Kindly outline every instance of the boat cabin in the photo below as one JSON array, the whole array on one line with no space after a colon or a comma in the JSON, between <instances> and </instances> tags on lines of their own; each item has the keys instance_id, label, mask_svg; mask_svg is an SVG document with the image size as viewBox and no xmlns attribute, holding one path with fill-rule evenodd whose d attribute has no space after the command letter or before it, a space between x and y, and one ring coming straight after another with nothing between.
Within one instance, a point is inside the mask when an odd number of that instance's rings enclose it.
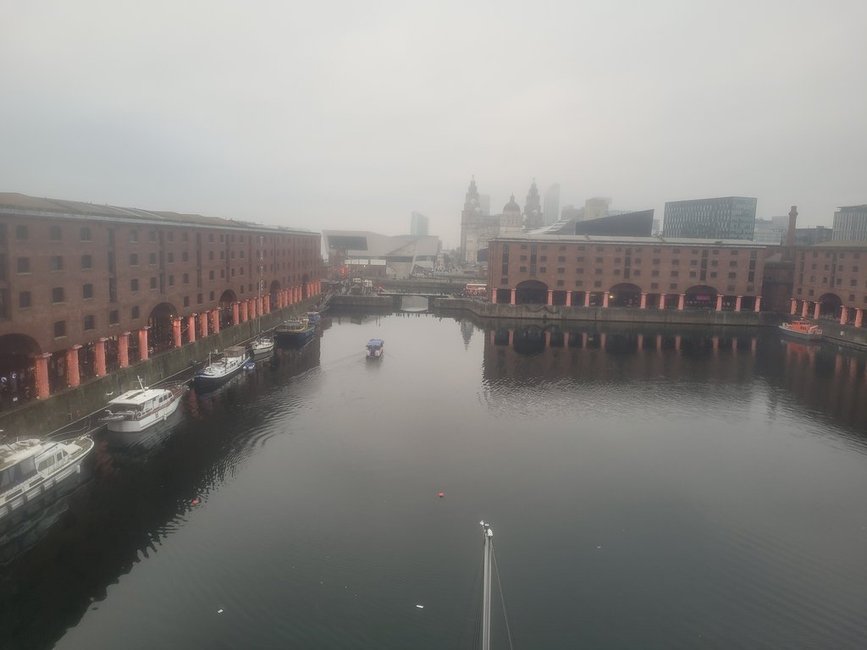
<instances>
[{"instance_id":1,"label":"boat cabin","mask_svg":"<svg viewBox=\"0 0 867 650\"><path fill-rule=\"evenodd\" d=\"M172 399L171 391L160 389L136 389L124 393L109 402L106 409L110 414L115 415L139 416L161 406Z\"/></svg>"},{"instance_id":2,"label":"boat cabin","mask_svg":"<svg viewBox=\"0 0 867 650\"><path fill-rule=\"evenodd\" d=\"M56 463L61 462L65 456L69 455L65 449L53 444L44 444L34 440L26 440L17 442L0 445L0 493L5 492L26 481L39 473L50 471Z\"/></svg>"},{"instance_id":3,"label":"boat cabin","mask_svg":"<svg viewBox=\"0 0 867 650\"><path fill-rule=\"evenodd\" d=\"M248 353L245 346L231 346L224 349L223 353L225 358L236 357L246 357Z\"/></svg>"},{"instance_id":4,"label":"boat cabin","mask_svg":"<svg viewBox=\"0 0 867 650\"><path fill-rule=\"evenodd\" d=\"M382 356L384 348L384 341L381 339L370 339L367 344L367 354L368 358L379 358Z\"/></svg>"}]
</instances>

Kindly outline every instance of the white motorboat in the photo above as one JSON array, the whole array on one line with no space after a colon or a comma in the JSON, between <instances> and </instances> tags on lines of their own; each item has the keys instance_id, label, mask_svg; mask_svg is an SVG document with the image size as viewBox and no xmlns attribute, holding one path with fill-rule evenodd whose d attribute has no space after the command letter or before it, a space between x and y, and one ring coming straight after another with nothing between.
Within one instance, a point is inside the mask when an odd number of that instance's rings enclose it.
<instances>
[{"instance_id":1,"label":"white motorboat","mask_svg":"<svg viewBox=\"0 0 867 650\"><path fill-rule=\"evenodd\" d=\"M254 358L261 359L271 355L274 352L275 344L273 337L263 337L256 338L251 344L251 351Z\"/></svg>"},{"instance_id":2,"label":"white motorboat","mask_svg":"<svg viewBox=\"0 0 867 650\"><path fill-rule=\"evenodd\" d=\"M94 447L94 442L89 436L85 435L66 441L47 441L35 439L28 439L0 444L0 519L7 517L15 510L56 488L63 480L81 471L81 464L85 457Z\"/></svg>"},{"instance_id":3,"label":"white motorboat","mask_svg":"<svg viewBox=\"0 0 867 650\"><path fill-rule=\"evenodd\" d=\"M110 431L119 432L139 432L159 422L166 420L177 408L184 391L183 386L175 386L167 388L149 388L142 386L140 380L140 388L125 392L108 403L105 415L101 419Z\"/></svg>"},{"instance_id":4,"label":"white motorboat","mask_svg":"<svg viewBox=\"0 0 867 650\"><path fill-rule=\"evenodd\" d=\"M273 336L263 336L261 329L261 315L256 320L257 338L251 343L250 347L253 359L263 359L274 353L275 343ZM257 251L259 279L257 283L258 299L261 300L262 292L264 284L262 277L264 260L263 253L264 238L260 235L259 240L259 246Z\"/></svg>"},{"instance_id":5,"label":"white motorboat","mask_svg":"<svg viewBox=\"0 0 867 650\"><path fill-rule=\"evenodd\" d=\"M235 375L241 370L248 358L246 349L242 346L233 346L225 349L222 357L216 360L211 360L210 355L208 364L194 375L194 381L197 386L204 387L211 387L216 386L226 381Z\"/></svg>"}]
</instances>

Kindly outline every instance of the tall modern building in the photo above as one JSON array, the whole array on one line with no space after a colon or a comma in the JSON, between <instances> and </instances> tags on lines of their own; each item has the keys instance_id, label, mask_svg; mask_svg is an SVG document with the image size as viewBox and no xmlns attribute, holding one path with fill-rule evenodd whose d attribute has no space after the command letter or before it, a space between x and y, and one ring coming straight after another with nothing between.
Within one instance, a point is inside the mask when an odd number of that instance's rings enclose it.
<instances>
[{"instance_id":1,"label":"tall modern building","mask_svg":"<svg viewBox=\"0 0 867 650\"><path fill-rule=\"evenodd\" d=\"M413 236L427 236L429 228L429 221L428 217L418 212L414 211L411 214L411 221L410 234Z\"/></svg>"},{"instance_id":2,"label":"tall modern building","mask_svg":"<svg viewBox=\"0 0 867 650\"><path fill-rule=\"evenodd\" d=\"M573 204L569 204L562 207L561 213L560 220L566 221L567 220L582 220L584 213L584 208L576 208Z\"/></svg>"},{"instance_id":3,"label":"tall modern building","mask_svg":"<svg viewBox=\"0 0 867 650\"><path fill-rule=\"evenodd\" d=\"M584 208L583 218L589 220L603 218L609 216L609 207L612 199L605 197L594 197L586 200Z\"/></svg>"},{"instance_id":4,"label":"tall modern building","mask_svg":"<svg viewBox=\"0 0 867 650\"><path fill-rule=\"evenodd\" d=\"M557 182L546 190L543 200L543 207L544 221L545 225L551 225L557 221L559 216L560 186Z\"/></svg>"},{"instance_id":5,"label":"tall modern building","mask_svg":"<svg viewBox=\"0 0 867 650\"><path fill-rule=\"evenodd\" d=\"M832 241L867 241L867 204L863 205L841 207L835 212L833 223Z\"/></svg>"},{"instance_id":6,"label":"tall modern building","mask_svg":"<svg viewBox=\"0 0 867 650\"><path fill-rule=\"evenodd\" d=\"M665 207L663 233L663 237L741 240L752 240L754 236L757 199L748 197L723 197L717 198L666 202Z\"/></svg>"},{"instance_id":7,"label":"tall modern building","mask_svg":"<svg viewBox=\"0 0 867 650\"><path fill-rule=\"evenodd\" d=\"M490 206L491 198L489 194L479 194L479 203L482 215L490 215Z\"/></svg>"}]
</instances>

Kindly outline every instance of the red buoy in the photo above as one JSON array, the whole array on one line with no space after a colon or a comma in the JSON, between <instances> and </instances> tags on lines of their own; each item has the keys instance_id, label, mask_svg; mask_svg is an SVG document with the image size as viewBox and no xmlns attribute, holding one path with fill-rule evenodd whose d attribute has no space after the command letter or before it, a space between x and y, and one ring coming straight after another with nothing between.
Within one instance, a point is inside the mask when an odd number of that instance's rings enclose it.
<instances>
[{"instance_id":1,"label":"red buoy","mask_svg":"<svg viewBox=\"0 0 867 650\"><path fill-rule=\"evenodd\" d=\"M199 505L200 501L200 499L198 498L194 498L193 500L192 498L191 504L192 506L196 506Z\"/></svg>"},{"instance_id":2,"label":"red buoy","mask_svg":"<svg viewBox=\"0 0 867 650\"><path fill-rule=\"evenodd\" d=\"M443 498L445 495L444 491L439 491L437 494L437 495L439 498Z\"/></svg>"}]
</instances>

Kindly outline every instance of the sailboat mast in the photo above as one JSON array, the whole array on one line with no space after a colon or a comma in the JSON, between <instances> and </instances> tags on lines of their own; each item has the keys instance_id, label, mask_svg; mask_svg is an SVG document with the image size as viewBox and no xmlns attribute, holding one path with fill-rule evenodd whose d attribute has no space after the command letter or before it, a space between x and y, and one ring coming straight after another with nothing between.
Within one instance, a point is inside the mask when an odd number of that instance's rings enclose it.
<instances>
[{"instance_id":1,"label":"sailboat mast","mask_svg":"<svg viewBox=\"0 0 867 650\"><path fill-rule=\"evenodd\" d=\"M489 523L480 522L483 530L484 544L483 581L482 612L481 647L482 650L490 650L491 608L491 581L492 541L493 533Z\"/></svg>"},{"instance_id":2,"label":"sailboat mast","mask_svg":"<svg viewBox=\"0 0 867 650\"><path fill-rule=\"evenodd\" d=\"M258 261L257 301L257 308L260 308L262 303L261 296L262 298L262 289L263 282L262 278L263 268L263 247L264 237L260 235L259 238L258 255L257 253ZM261 335L261 318L257 318L257 332Z\"/></svg>"}]
</instances>

